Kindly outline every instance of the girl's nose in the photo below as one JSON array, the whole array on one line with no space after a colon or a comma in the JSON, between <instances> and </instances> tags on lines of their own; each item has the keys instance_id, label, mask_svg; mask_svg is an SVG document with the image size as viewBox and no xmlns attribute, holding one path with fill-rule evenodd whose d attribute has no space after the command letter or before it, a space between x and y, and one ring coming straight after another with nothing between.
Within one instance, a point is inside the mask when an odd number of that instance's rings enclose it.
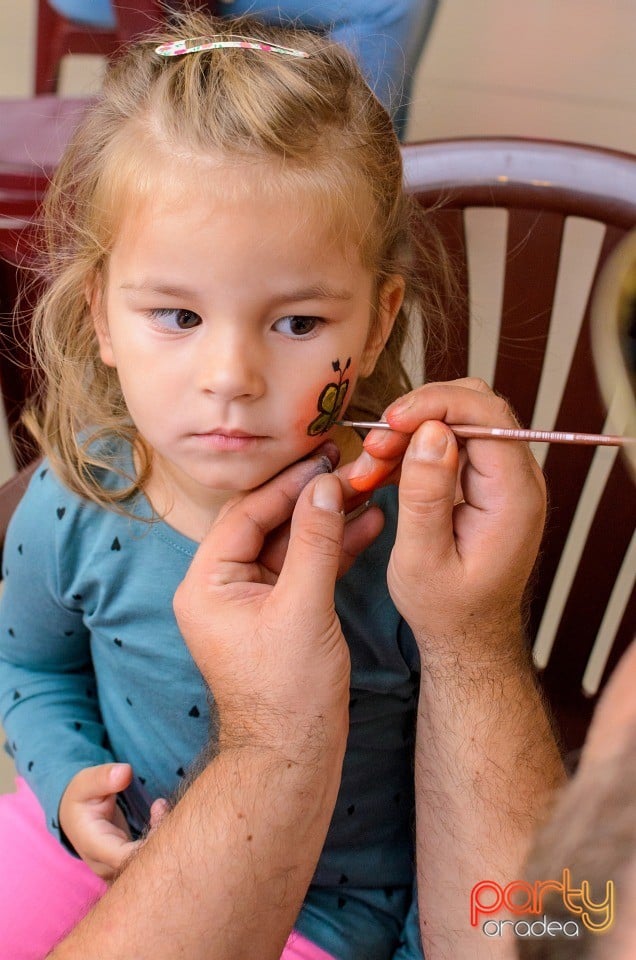
<instances>
[{"instance_id":1,"label":"girl's nose","mask_svg":"<svg viewBox=\"0 0 636 960\"><path fill-rule=\"evenodd\" d=\"M265 361L257 346L251 343L244 337L228 336L230 337L217 336L206 346L204 355L200 358L201 377L203 389L226 400L245 399L256 399L265 392Z\"/></svg>"}]
</instances>

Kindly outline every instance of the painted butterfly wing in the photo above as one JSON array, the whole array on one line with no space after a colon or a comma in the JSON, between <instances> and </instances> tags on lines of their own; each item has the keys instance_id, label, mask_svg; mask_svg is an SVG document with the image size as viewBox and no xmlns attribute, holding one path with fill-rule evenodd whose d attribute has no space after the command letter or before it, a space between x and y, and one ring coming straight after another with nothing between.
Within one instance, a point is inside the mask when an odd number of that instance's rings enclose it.
<instances>
[{"instance_id":1,"label":"painted butterfly wing","mask_svg":"<svg viewBox=\"0 0 636 960\"><path fill-rule=\"evenodd\" d=\"M333 408L332 415L334 421L338 419L342 408L349 384L349 380L344 380L339 386L335 403Z\"/></svg>"},{"instance_id":2,"label":"painted butterfly wing","mask_svg":"<svg viewBox=\"0 0 636 960\"><path fill-rule=\"evenodd\" d=\"M310 436L317 436L328 431L333 421L330 414L321 414L311 422L307 430L307 434Z\"/></svg>"},{"instance_id":3,"label":"painted butterfly wing","mask_svg":"<svg viewBox=\"0 0 636 960\"><path fill-rule=\"evenodd\" d=\"M338 419L350 381L346 380L339 384L333 383L328 383L321 393L318 402L319 416L315 418L309 426L307 431L310 436L316 436L328 431L333 424Z\"/></svg>"}]
</instances>

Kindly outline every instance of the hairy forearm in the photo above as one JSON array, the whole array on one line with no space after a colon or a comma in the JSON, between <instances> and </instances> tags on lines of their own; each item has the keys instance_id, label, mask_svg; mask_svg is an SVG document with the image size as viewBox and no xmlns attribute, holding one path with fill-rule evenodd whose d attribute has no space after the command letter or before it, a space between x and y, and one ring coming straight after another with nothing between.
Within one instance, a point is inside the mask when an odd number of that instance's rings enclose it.
<instances>
[{"instance_id":1,"label":"hairy forearm","mask_svg":"<svg viewBox=\"0 0 636 960\"><path fill-rule=\"evenodd\" d=\"M563 778L561 761L529 660L523 652L521 629L516 623L502 634L502 642L453 645L454 654L427 653L426 639L422 637L422 674L416 750L417 838L418 880L423 942L427 960L453 960L458 957L508 958L510 941L486 937L479 924L474 928L470 922L470 893L474 885L483 880L495 880L503 886L519 878L533 829L553 791ZM507 652L486 662L476 659L485 648Z\"/></svg>"},{"instance_id":2,"label":"hairy forearm","mask_svg":"<svg viewBox=\"0 0 636 960\"><path fill-rule=\"evenodd\" d=\"M302 751L297 729L291 733L290 752L259 746L228 747L210 762L160 827L152 834L94 910L51 955L51 960L169 960L182 956L192 960L253 960L278 960L301 905L325 839L339 785L347 731L346 717L341 714L319 718ZM303 752L307 760L297 760Z\"/></svg>"}]
</instances>

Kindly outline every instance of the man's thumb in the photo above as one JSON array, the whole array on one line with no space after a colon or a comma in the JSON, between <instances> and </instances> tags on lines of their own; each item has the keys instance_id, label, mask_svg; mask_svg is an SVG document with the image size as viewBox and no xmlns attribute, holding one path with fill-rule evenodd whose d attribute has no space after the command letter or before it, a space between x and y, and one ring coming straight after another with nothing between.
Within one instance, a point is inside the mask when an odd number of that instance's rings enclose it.
<instances>
[{"instance_id":1,"label":"man's thumb","mask_svg":"<svg viewBox=\"0 0 636 960\"><path fill-rule=\"evenodd\" d=\"M291 598L297 593L305 609L314 607L317 612L323 612L326 605L332 605L336 580L343 541L345 520L343 508L343 492L339 478L331 473L318 477L307 485L299 498L292 518L289 547L275 590Z\"/></svg>"}]
</instances>

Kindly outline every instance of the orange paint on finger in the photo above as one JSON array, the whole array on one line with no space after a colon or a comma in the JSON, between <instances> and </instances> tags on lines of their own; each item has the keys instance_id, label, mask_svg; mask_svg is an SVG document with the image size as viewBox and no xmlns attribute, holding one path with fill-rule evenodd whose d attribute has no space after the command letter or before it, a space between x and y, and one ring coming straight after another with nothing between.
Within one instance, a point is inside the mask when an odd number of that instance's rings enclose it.
<instances>
[{"instance_id":1,"label":"orange paint on finger","mask_svg":"<svg viewBox=\"0 0 636 960\"><path fill-rule=\"evenodd\" d=\"M368 492L380 487L385 479L392 473L395 468L395 461L387 462L380 462L374 469L365 474L348 478L348 481L352 488L358 492Z\"/></svg>"},{"instance_id":2,"label":"orange paint on finger","mask_svg":"<svg viewBox=\"0 0 636 960\"><path fill-rule=\"evenodd\" d=\"M397 457L403 455L411 439L411 435L402 433L376 430L369 433L364 439L363 444L364 448L374 452L373 456L377 455L375 451L381 451L385 459L388 451L392 457Z\"/></svg>"}]
</instances>

